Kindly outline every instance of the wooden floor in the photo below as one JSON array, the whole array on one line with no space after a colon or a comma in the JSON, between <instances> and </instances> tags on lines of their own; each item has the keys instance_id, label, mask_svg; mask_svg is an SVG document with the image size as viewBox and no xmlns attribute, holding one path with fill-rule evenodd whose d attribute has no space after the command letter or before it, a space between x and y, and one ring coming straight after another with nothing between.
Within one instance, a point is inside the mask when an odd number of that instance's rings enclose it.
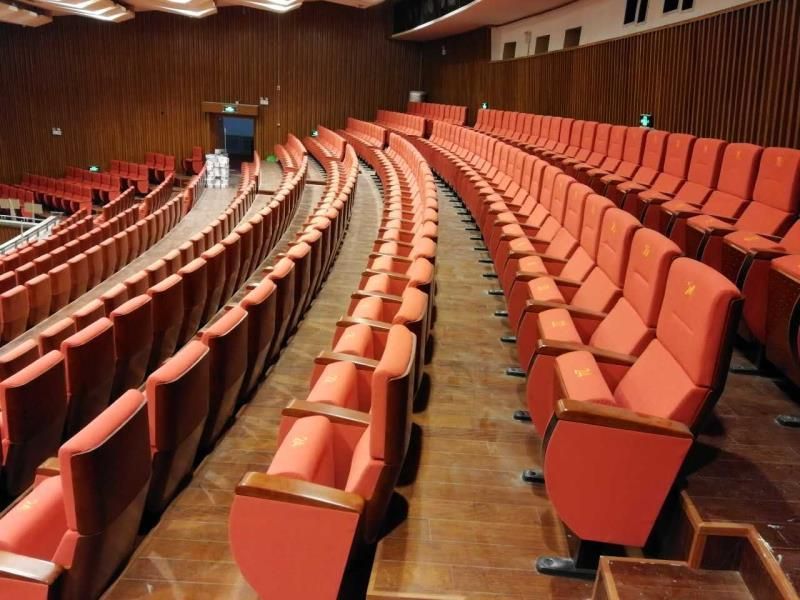
<instances>
[{"instance_id":1,"label":"wooden floor","mask_svg":"<svg viewBox=\"0 0 800 600\"><path fill-rule=\"evenodd\" d=\"M415 415L418 455L398 489L389 521L398 524L377 544L368 598L475 599L519 600L589 598L592 589L588 583L538 576L533 565L537 555L566 553L565 533L543 490L521 483L520 470L540 463L540 441L530 425L513 422L510 413L523 406L524 380L505 376L504 367L516 364L514 347L498 341L509 325L491 314L505 302L485 292L497 283L481 276L491 268L477 262L485 253L477 252L453 205L440 197L440 242L437 263L437 316L433 357L426 369L426 407ZM305 398L313 356L330 345L336 319L343 313L365 263L378 223L380 196L371 178L361 175L350 229L329 279L290 344L244 411L141 545L106 598L255 599L232 559L227 541L227 519L234 486L246 471L266 469L274 452L280 411L293 398ZM708 510L724 505L729 516L737 505L746 518L748 503L766 506L775 501L797 514L800 486L795 482L798 432L771 428L772 413L792 408L787 395L766 379L734 376L718 409L718 429L703 437L707 447L717 449L717 463L699 466L689 481L692 492L709 499ZM309 186L294 222L299 223L320 192L320 186ZM774 535L798 538L797 523L787 521ZM746 481L732 493L728 478Z\"/></svg>"}]
</instances>

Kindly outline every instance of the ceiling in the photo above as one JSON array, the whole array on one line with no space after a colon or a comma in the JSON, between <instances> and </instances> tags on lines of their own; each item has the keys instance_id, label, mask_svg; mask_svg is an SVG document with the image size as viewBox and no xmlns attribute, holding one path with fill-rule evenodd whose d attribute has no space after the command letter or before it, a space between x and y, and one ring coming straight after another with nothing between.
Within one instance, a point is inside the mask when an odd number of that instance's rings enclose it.
<instances>
[{"instance_id":1,"label":"ceiling","mask_svg":"<svg viewBox=\"0 0 800 600\"><path fill-rule=\"evenodd\" d=\"M124 4L109 0L25 0L17 4L9 0L0 0L0 21L23 26L36 27L52 22L53 17L69 15L76 15L103 21L118 23L133 19L136 12L159 11L172 13L194 18L201 18L215 14L219 7L232 6L245 6L257 9L280 13L285 13L300 7L305 2L320 0L125 0ZM383 0L328 0L340 4L360 8L367 8L383 2Z\"/></svg>"},{"instance_id":2,"label":"ceiling","mask_svg":"<svg viewBox=\"0 0 800 600\"><path fill-rule=\"evenodd\" d=\"M552 10L570 3L575 0L475 0L474 2L434 20L423 24L412 29L392 36L394 39L412 41L426 41L440 39L480 28L486 26L493 26L507 23Z\"/></svg>"}]
</instances>

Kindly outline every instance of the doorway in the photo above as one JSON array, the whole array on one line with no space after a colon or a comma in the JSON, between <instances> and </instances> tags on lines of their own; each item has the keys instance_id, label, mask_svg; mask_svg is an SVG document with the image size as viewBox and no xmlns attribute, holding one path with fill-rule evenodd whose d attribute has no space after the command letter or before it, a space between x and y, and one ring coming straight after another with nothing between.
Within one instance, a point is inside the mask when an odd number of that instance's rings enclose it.
<instances>
[{"instance_id":1,"label":"doorway","mask_svg":"<svg viewBox=\"0 0 800 600\"><path fill-rule=\"evenodd\" d=\"M254 150L255 126L255 119L251 117L234 116L214 114L210 116L212 121L212 137L215 149L225 149L230 159L232 169L239 170L242 162L252 161Z\"/></svg>"}]
</instances>

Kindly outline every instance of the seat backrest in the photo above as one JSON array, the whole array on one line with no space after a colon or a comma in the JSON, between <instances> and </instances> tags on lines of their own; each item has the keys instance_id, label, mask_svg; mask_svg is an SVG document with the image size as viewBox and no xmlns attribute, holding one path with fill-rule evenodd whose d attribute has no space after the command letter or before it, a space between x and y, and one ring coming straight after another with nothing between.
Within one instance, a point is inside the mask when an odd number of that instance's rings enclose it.
<instances>
[{"instance_id":1,"label":"seat backrest","mask_svg":"<svg viewBox=\"0 0 800 600\"><path fill-rule=\"evenodd\" d=\"M68 412L66 430L68 436L78 431L103 411L110 401L114 370L114 352L113 323L105 317L96 321L61 342L61 352L65 357L68 400Z\"/></svg>"},{"instance_id":2,"label":"seat backrest","mask_svg":"<svg viewBox=\"0 0 800 600\"><path fill-rule=\"evenodd\" d=\"M58 453L68 531L67 536L73 543L62 543L55 558L58 564L71 565L65 586L74 598L97 597L133 549L142 515L151 469L146 402L143 395L135 390L129 390L79 432L61 446Z\"/></svg>"},{"instance_id":3,"label":"seat backrest","mask_svg":"<svg viewBox=\"0 0 800 600\"><path fill-rule=\"evenodd\" d=\"M564 214L570 188L576 180L560 171L554 178L552 197L549 208L551 216L559 223L563 223Z\"/></svg>"},{"instance_id":4,"label":"seat backrest","mask_svg":"<svg viewBox=\"0 0 800 600\"><path fill-rule=\"evenodd\" d=\"M668 133L660 130L652 130L648 133L643 152L641 162L641 167L637 172L636 177L640 178L643 171L650 173L656 173L661 171L664 159L665 146L667 141Z\"/></svg>"},{"instance_id":5,"label":"seat backrest","mask_svg":"<svg viewBox=\"0 0 800 600\"><path fill-rule=\"evenodd\" d=\"M410 435L414 373L414 355L416 343L415 337L404 325L393 325L389 332L384 352L373 374L371 394L371 426L370 455L375 459L390 465L401 465Z\"/></svg>"},{"instance_id":6,"label":"seat backrest","mask_svg":"<svg viewBox=\"0 0 800 600\"><path fill-rule=\"evenodd\" d=\"M619 125L616 126L612 126L609 136L607 153L607 157L621 161L624 155L625 143L628 133L632 130L635 134L640 128L630 128ZM641 144L634 144L632 148L636 149L637 147L642 148Z\"/></svg>"},{"instance_id":7,"label":"seat backrest","mask_svg":"<svg viewBox=\"0 0 800 600\"><path fill-rule=\"evenodd\" d=\"M580 245L586 252L592 261L596 261L597 253L600 241L603 220L607 211L615 206L611 200L603 196L596 194L592 194L587 197L584 211L583 222L580 239Z\"/></svg>"},{"instance_id":8,"label":"seat backrest","mask_svg":"<svg viewBox=\"0 0 800 600\"><path fill-rule=\"evenodd\" d=\"M41 332L38 337L38 341L39 352L42 356L51 351L56 350L60 350L62 342L78 331L75 322L72 318L65 318L58 321Z\"/></svg>"},{"instance_id":9,"label":"seat backrest","mask_svg":"<svg viewBox=\"0 0 800 600\"><path fill-rule=\"evenodd\" d=\"M656 337L622 379L615 391L615 400L621 405L642 413L680 421L695 431L712 406L724 386L729 364L733 338L741 311L741 296L734 284L711 267L687 258L678 258L673 262L668 274L664 299L657 325Z\"/></svg>"},{"instance_id":10,"label":"seat backrest","mask_svg":"<svg viewBox=\"0 0 800 600\"><path fill-rule=\"evenodd\" d=\"M576 240L580 239L581 234L586 202L589 195L593 193L591 188L583 184L573 183L569 189L563 220L563 228Z\"/></svg>"},{"instance_id":11,"label":"seat backrest","mask_svg":"<svg viewBox=\"0 0 800 600\"><path fill-rule=\"evenodd\" d=\"M0 406L4 418L0 420L3 451L3 476L5 492L13 497L32 484L36 469L43 461L57 452L63 432L67 409L64 360L60 352L52 351L24 366L0 382ZM31 350L18 356L29 357ZM7 361L4 366L10 366L12 361Z\"/></svg>"},{"instance_id":12,"label":"seat backrest","mask_svg":"<svg viewBox=\"0 0 800 600\"><path fill-rule=\"evenodd\" d=\"M160 459L154 460L154 470L148 500L148 511L159 512L173 495L192 467L209 407L210 383L210 363L208 346L199 341L195 340L188 343L147 378L146 393L151 452Z\"/></svg>"},{"instance_id":13,"label":"seat backrest","mask_svg":"<svg viewBox=\"0 0 800 600\"><path fill-rule=\"evenodd\" d=\"M663 167L663 174L672 176L680 180L685 179L687 175L690 158L696 140L695 136L688 134L674 133L669 136L667 144Z\"/></svg>"},{"instance_id":14,"label":"seat backrest","mask_svg":"<svg viewBox=\"0 0 800 600\"><path fill-rule=\"evenodd\" d=\"M583 129L586 122L582 120L573 121L569 137L568 146L570 148L578 149L580 146L583 133Z\"/></svg>"},{"instance_id":15,"label":"seat backrest","mask_svg":"<svg viewBox=\"0 0 800 600\"><path fill-rule=\"evenodd\" d=\"M728 142L719 139L709 138L700 138L696 140L693 148L687 176L687 184L695 184L707 188L712 188L716 186L722 162L722 157Z\"/></svg>"},{"instance_id":16,"label":"seat backrest","mask_svg":"<svg viewBox=\"0 0 800 600\"><path fill-rule=\"evenodd\" d=\"M625 135L625 141L623 149L622 158L623 163L636 167L641 164L645 145L650 130L640 127L629 127Z\"/></svg>"},{"instance_id":17,"label":"seat backrest","mask_svg":"<svg viewBox=\"0 0 800 600\"><path fill-rule=\"evenodd\" d=\"M129 389L138 387L144 381L153 341L153 319L152 298L146 294L142 294L132 298L112 311L109 316L114 326L114 339L115 357L114 380L112 388L112 398Z\"/></svg>"},{"instance_id":18,"label":"seat backrest","mask_svg":"<svg viewBox=\"0 0 800 600\"><path fill-rule=\"evenodd\" d=\"M785 148L771 148L765 149L761 156L760 164L753 194L753 200L744 211L737 224L740 229L758 233L781 234L786 231L797 214L800 201L800 150Z\"/></svg>"},{"instance_id":19,"label":"seat backrest","mask_svg":"<svg viewBox=\"0 0 800 600\"><path fill-rule=\"evenodd\" d=\"M715 189L704 205L704 211L712 214L724 216L735 216L752 197L759 160L762 152L762 147L750 144L734 143L727 146L724 152L718 181Z\"/></svg>"},{"instance_id":20,"label":"seat backrest","mask_svg":"<svg viewBox=\"0 0 800 600\"><path fill-rule=\"evenodd\" d=\"M0 355L0 382L16 373L36 360L40 355L38 347L35 341L29 339L10 350Z\"/></svg>"}]
</instances>

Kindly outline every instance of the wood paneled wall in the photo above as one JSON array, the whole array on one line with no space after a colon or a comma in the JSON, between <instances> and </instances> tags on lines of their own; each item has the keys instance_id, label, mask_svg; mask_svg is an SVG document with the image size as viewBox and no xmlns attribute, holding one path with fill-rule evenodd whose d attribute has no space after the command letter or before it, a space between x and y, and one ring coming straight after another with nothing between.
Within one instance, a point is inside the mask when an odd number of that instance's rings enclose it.
<instances>
[{"instance_id":1,"label":"wood paneled wall","mask_svg":"<svg viewBox=\"0 0 800 600\"><path fill-rule=\"evenodd\" d=\"M202 100L257 104L262 95L270 98L270 106L261 108L256 127L256 147L264 156L290 132L305 136L318 123L341 128L347 116L373 120L376 108L403 108L409 91L419 87L421 50L417 45L389 41L389 6L361 10L317 1L284 15L244 8L221 8L218 14L199 20L156 12L138 14L134 20L116 25L75 17L59 17L52 24L33 30L0 24L0 181L16 182L24 171L60 176L67 165L107 164L113 158L142 162L146 150L174 154L180 160L198 143L208 150L212 142L208 117L201 112ZM61 127L63 137L51 136L51 127Z\"/></svg>"},{"instance_id":2,"label":"wood paneled wall","mask_svg":"<svg viewBox=\"0 0 800 600\"><path fill-rule=\"evenodd\" d=\"M642 112L653 112L659 128L758 144L800 147L800 0L771 0L700 20L590 46L533 57L493 63L488 62L490 39L486 30L426 45L423 61L423 89L427 90L431 101L469 105L472 120L482 100L494 108L567 116L634 125ZM445 57L440 53L443 42L448 52Z\"/></svg>"}]
</instances>

